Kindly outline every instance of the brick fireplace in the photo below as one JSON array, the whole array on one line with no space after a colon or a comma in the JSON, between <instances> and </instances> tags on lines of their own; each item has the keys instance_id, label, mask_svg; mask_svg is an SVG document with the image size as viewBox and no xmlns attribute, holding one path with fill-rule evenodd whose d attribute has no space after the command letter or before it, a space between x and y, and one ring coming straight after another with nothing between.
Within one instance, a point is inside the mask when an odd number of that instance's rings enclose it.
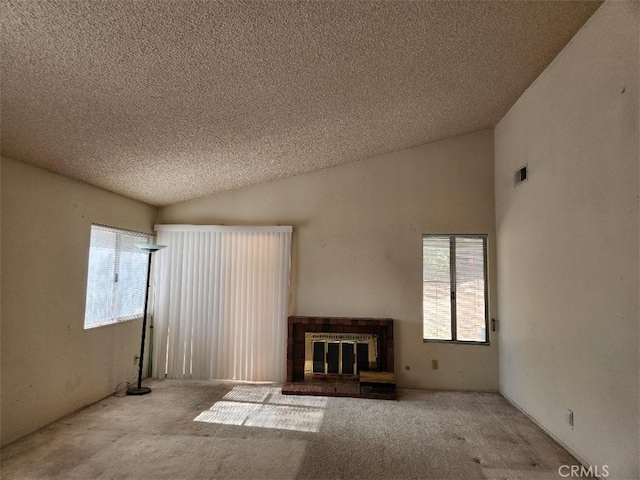
<instances>
[{"instance_id":1,"label":"brick fireplace","mask_svg":"<svg viewBox=\"0 0 640 480\"><path fill-rule=\"evenodd\" d=\"M288 318L287 361L287 383L283 388L283 393L295 394L362 397L371 398L395 398L394 359L393 318L321 317L293 316ZM309 381L309 361L310 355L308 351L309 337L318 338L312 334L327 334L328 342L349 342L356 338L372 337L376 340L369 343L376 346L377 352L368 354L376 360L369 362L370 367L366 372L357 370L348 375L334 374L313 374L313 381ZM305 383L305 363L307 368L307 378Z\"/></svg>"}]
</instances>

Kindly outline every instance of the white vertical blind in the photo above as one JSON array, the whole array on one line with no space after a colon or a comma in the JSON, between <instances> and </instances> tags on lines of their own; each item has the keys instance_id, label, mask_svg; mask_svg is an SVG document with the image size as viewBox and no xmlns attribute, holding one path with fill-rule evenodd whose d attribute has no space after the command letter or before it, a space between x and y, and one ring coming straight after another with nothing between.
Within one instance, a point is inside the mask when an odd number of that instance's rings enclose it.
<instances>
[{"instance_id":1,"label":"white vertical blind","mask_svg":"<svg viewBox=\"0 0 640 480\"><path fill-rule=\"evenodd\" d=\"M290 255L292 227L235 227L179 225L157 225L157 242L169 246L156 260L156 287L154 322L154 341L153 376L164 379L165 370L168 378L223 379L262 381L283 381L285 377L287 313L289 291Z\"/></svg>"}]
</instances>

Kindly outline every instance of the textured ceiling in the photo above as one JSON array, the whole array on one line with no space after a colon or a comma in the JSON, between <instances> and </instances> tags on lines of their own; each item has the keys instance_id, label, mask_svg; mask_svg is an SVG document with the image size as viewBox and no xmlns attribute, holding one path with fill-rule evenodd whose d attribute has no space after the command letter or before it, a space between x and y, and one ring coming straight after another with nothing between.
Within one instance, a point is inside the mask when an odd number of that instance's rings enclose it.
<instances>
[{"instance_id":1,"label":"textured ceiling","mask_svg":"<svg viewBox=\"0 0 640 480\"><path fill-rule=\"evenodd\" d=\"M494 126L599 6L596 1L335 1L272 1L114 0L104 1L2 0L1 124L2 154L157 206L292 176Z\"/></svg>"}]
</instances>

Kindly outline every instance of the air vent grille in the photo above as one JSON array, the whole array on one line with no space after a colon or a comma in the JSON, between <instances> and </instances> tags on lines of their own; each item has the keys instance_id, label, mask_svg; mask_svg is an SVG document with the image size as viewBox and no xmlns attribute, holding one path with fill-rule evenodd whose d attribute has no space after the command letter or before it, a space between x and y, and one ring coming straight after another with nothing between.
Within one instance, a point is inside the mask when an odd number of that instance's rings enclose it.
<instances>
[{"instance_id":1,"label":"air vent grille","mask_svg":"<svg viewBox=\"0 0 640 480\"><path fill-rule=\"evenodd\" d=\"M527 181L529 176L528 171L528 167L529 166L525 165L515 171L514 180L515 187Z\"/></svg>"}]
</instances>

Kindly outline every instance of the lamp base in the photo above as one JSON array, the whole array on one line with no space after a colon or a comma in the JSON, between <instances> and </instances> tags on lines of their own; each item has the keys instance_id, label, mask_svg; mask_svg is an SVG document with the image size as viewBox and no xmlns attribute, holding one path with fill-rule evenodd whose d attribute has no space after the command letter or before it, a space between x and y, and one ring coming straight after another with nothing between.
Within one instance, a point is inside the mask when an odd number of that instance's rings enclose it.
<instances>
[{"instance_id":1,"label":"lamp base","mask_svg":"<svg viewBox=\"0 0 640 480\"><path fill-rule=\"evenodd\" d=\"M142 387L140 388L131 388L126 391L127 396L128 395L144 395L150 393L151 393L151 389L147 387Z\"/></svg>"}]
</instances>

